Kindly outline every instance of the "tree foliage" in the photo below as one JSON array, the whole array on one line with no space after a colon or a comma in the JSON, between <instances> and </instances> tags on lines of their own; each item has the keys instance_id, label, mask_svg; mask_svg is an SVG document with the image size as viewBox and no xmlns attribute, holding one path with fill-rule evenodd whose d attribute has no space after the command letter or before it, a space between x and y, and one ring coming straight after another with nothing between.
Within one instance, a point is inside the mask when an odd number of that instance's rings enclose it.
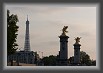
<instances>
[{"instance_id":1,"label":"tree foliage","mask_svg":"<svg viewBox=\"0 0 103 73\"><path fill-rule=\"evenodd\" d=\"M56 56L51 55L48 57L44 57L42 60L45 66L55 66L56 64Z\"/></svg>"},{"instance_id":2,"label":"tree foliage","mask_svg":"<svg viewBox=\"0 0 103 73\"><path fill-rule=\"evenodd\" d=\"M83 65L90 66L96 66L96 60L91 60L90 57L86 52L82 51L80 53L80 65L81 65L85 66ZM50 55L49 57L47 56L42 59L42 61L44 64L44 66L56 66L56 64L58 61L57 60L57 56ZM74 56L73 56L68 59L68 63L71 65L74 65Z\"/></svg>"},{"instance_id":3,"label":"tree foliage","mask_svg":"<svg viewBox=\"0 0 103 73\"><path fill-rule=\"evenodd\" d=\"M16 25L18 21L18 16L13 14L11 15L10 16L10 12L11 11L7 10L7 54L9 55L15 53L15 52L17 49L18 44L16 43L17 35L18 35L17 32L19 27Z\"/></svg>"},{"instance_id":4,"label":"tree foliage","mask_svg":"<svg viewBox=\"0 0 103 73\"><path fill-rule=\"evenodd\" d=\"M73 56L68 59L69 63L72 63L70 64L74 63L74 56Z\"/></svg>"},{"instance_id":5,"label":"tree foliage","mask_svg":"<svg viewBox=\"0 0 103 73\"><path fill-rule=\"evenodd\" d=\"M80 64L89 66L94 65L95 67L96 63L96 60L91 60L89 55L85 52L83 51L81 51L80 54ZM73 64L74 60L74 56L73 56L69 58L69 63L72 64Z\"/></svg>"},{"instance_id":6,"label":"tree foliage","mask_svg":"<svg viewBox=\"0 0 103 73\"><path fill-rule=\"evenodd\" d=\"M89 66L90 65L92 64L90 57L87 53L86 55L86 52L81 51L80 54L80 60L81 64L85 64Z\"/></svg>"}]
</instances>

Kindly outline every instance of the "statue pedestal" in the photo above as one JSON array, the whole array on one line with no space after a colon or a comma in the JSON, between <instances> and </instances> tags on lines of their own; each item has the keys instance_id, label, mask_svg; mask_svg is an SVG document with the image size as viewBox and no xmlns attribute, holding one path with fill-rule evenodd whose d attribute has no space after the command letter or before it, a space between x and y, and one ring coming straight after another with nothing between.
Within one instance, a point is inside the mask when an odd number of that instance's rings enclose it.
<instances>
[{"instance_id":1,"label":"statue pedestal","mask_svg":"<svg viewBox=\"0 0 103 73\"><path fill-rule=\"evenodd\" d=\"M74 46L74 64L80 64L80 46L82 46L78 43L77 45L76 43L72 46Z\"/></svg>"},{"instance_id":2,"label":"statue pedestal","mask_svg":"<svg viewBox=\"0 0 103 73\"><path fill-rule=\"evenodd\" d=\"M68 65L68 38L70 37L61 35L60 37L59 35L60 41L60 48L59 59L58 62L59 60L59 65Z\"/></svg>"}]
</instances>

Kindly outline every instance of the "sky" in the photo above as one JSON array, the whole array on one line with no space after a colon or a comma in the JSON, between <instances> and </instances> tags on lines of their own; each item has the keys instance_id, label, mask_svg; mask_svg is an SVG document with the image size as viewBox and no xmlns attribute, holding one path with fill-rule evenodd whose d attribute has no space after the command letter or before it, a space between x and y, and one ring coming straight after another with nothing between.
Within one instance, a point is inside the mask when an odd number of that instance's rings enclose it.
<instances>
[{"instance_id":1,"label":"sky","mask_svg":"<svg viewBox=\"0 0 103 73\"><path fill-rule=\"evenodd\" d=\"M74 45L75 41L74 39L77 37L82 37L80 40L81 47L80 51L84 51L85 52L89 55L91 59L96 59L96 23L96 5L81 5L57 4L6 4L5 7L6 10L10 10L10 14L17 14L19 21L17 24L19 27L18 31L17 42L19 46L17 47L22 50L23 50L24 46L25 37L25 33L27 16L28 14L28 19L30 23L29 27L30 41L30 49L33 51L37 51L41 58L43 51L43 56L56 55L57 55L60 50L60 40L58 36L60 36L62 32L63 31L61 31L64 26L68 26L67 32L68 31L67 35L69 36L68 43L68 57L74 56L74 48L73 43Z\"/></svg>"}]
</instances>

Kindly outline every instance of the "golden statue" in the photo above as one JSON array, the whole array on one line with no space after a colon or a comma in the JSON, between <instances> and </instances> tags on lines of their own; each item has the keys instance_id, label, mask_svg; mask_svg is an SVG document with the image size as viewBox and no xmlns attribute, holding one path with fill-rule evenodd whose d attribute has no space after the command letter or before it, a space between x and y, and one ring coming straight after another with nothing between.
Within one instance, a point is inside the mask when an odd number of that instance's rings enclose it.
<instances>
[{"instance_id":1,"label":"golden statue","mask_svg":"<svg viewBox=\"0 0 103 73\"><path fill-rule=\"evenodd\" d=\"M62 30L62 36L66 36L66 33L69 31L66 31L68 27L69 26L64 26Z\"/></svg>"},{"instance_id":2,"label":"golden statue","mask_svg":"<svg viewBox=\"0 0 103 73\"><path fill-rule=\"evenodd\" d=\"M77 44L79 44L81 36L80 39L78 36L76 39L75 37L76 43Z\"/></svg>"}]
</instances>

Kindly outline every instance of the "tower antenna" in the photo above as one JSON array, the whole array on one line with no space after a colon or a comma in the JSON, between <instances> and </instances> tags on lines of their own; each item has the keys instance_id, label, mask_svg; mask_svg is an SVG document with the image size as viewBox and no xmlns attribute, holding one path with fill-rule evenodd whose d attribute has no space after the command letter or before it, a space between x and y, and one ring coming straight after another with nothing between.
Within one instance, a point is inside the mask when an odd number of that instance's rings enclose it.
<instances>
[{"instance_id":1,"label":"tower antenna","mask_svg":"<svg viewBox=\"0 0 103 73\"><path fill-rule=\"evenodd\" d=\"M28 14L27 16L27 22L28 20Z\"/></svg>"}]
</instances>

